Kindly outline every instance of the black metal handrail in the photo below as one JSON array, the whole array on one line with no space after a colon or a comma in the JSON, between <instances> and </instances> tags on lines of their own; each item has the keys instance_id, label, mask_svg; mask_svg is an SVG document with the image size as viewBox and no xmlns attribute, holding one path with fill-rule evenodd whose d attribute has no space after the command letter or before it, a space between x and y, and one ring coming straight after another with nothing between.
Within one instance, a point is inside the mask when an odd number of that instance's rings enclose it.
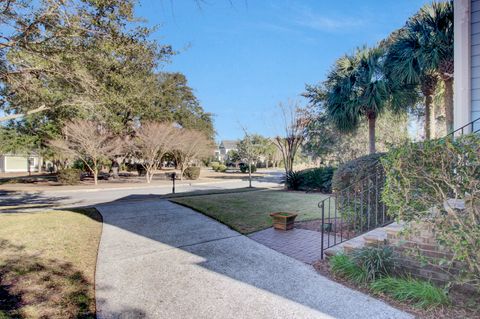
<instances>
[{"instance_id":1,"label":"black metal handrail","mask_svg":"<svg viewBox=\"0 0 480 319\"><path fill-rule=\"evenodd\" d=\"M385 204L381 200L381 193L383 189L385 177L383 170L379 164L374 171L376 172L365 177L351 185L331 195L319 202L318 206L321 210L321 257L323 260L324 250L330 248L378 227L384 226L394 221L387 213Z\"/></svg>"},{"instance_id":2,"label":"black metal handrail","mask_svg":"<svg viewBox=\"0 0 480 319\"><path fill-rule=\"evenodd\" d=\"M468 134L472 133L476 133L480 132L480 128L476 130L474 130L475 126L475 122L476 123L480 124L480 118L478 118L474 120L463 126L458 128L451 132L447 134L444 138L453 137L458 133L460 133L459 135L461 136L465 134L465 130L469 128L471 129L466 133Z\"/></svg>"}]
</instances>

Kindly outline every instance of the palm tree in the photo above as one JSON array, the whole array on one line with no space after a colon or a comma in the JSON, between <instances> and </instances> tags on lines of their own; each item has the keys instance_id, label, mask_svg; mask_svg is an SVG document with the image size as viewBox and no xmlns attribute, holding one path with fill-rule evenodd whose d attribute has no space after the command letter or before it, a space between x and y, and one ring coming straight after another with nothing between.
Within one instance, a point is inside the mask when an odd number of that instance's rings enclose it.
<instances>
[{"instance_id":1,"label":"palm tree","mask_svg":"<svg viewBox=\"0 0 480 319\"><path fill-rule=\"evenodd\" d=\"M413 45L410 52L412 56L409 60L419 65L417 66L421 71L419 80L423 87L422 89L427 102L431 103L431 99L432 91L428 92L436 83L437 76L442 80L445 86L445 92L443 96L443 102L445 109L445 119L447 132L451 132L453 128L453 1L445 2L434 2L425 6L406 23L405 30ZM409 66L407 61L405 72L408 73L408 68L415 68L415 66Z\"/></svg>"},{"instance_id":2,"label":"palm tree","mask_svg":"<svg viewBox=\"0 0 480 319\"><path fill-rule=\"evenodd\" d=\"M364 118L368 121L369 133L369 149L370 153L376 153L375 140L375 134L376 120L378 116L385 108L391 100L391 94L388 83L383 74L383 64L384 50L380 47L370 48L364 47L359 49L352 55L345 55L337 60L333 69L328 76L325 85L327 91L325 104L328 116L339 130L347 132L356 130Z\"/></svg>"},{"instance_id":3,"label":"palm tree","mask_svg":"<svg viewBox=\"0 0 480 319\"><path fill-rule=\"evenodd\" d=\"M423 95L425 104L425 127L424 125L425 137L427 140L431 138L431 113L433 97L436 88L438 77L424 62L425 58L429 53L425 51L425 46L422 45L422 39L418 33L412 32L406 28L402 28L391 35L390 41L386 44L387 50L385 61L385 73L390 82L414 94L418 87ZM403 104L398 107L405 108L409 104Z\"/></svg>"}]
</instances>

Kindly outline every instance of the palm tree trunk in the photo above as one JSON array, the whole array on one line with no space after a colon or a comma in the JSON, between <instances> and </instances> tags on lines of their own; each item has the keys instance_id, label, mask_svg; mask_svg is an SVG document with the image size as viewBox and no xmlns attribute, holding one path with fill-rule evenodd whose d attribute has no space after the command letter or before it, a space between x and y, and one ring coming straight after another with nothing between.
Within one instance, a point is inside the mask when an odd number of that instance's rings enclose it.
<instances>
[{"instance_id":1,"label":"palm tree trunk","mask_svg":"<svg viewBox=\"0 0 480 319\"><path fill-rule=\"evenodd\" d=\"M368 117L369 133L369 153L372 154L376 153L375 137L376 121L376 116L373 115Z\"/></svg>"},{"instance_id":2,"label":"palm tree trunk","mask_svg":"<svg viewBox=\"0 0 480 319\"><path fill-rule=\"evenodd\" d=\"M432 97L430 94L425 96L425 119L424 128L425 138L426 140L430 140L431 138L431 113Z\"/></svg>"},{"instance_id":3,"label":"palm tree trunk","mask_svg":"<svg viewBox=\"0 0 480 319\"><path fill-rule=\"evenodd\" d=\"M446 122L446 126L447 134L453 131L453 120L454 122L453 115L453 77L448 77L448 78L444 80L445 87L444 100L445 112Z\"/></svg>"}]
</instances>

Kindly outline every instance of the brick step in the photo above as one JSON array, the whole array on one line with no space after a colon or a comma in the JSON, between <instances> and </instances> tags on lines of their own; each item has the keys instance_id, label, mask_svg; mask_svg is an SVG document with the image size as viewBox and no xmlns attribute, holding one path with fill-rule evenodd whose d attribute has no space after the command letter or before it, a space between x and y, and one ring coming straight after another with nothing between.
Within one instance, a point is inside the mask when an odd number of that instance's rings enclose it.
<instances>
[{"instance_id":1,"label":"brick step","mask_svg":"<svg viewBox=\"0 0 480 319\"><path fill-rule=\"evenodd\" d=\"M372 230L364 234L346 241L345 242L333 247L326 250L325 253L328 257L336 254L340 252L350 252L354 250L362 248L366 246L379 246L385 244L387 240L387 233L385 229L390 226L386 226Z\"/></svg>"}]
</instances>

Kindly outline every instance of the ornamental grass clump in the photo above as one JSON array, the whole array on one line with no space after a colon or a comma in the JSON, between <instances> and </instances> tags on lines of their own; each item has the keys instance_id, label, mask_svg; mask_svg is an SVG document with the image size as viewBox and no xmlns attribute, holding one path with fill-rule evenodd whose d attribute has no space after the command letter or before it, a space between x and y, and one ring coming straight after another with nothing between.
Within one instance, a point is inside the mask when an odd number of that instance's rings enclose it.
<instances>
[{"instance_id":1,"label":"ornamental grass clump","mask_svg":"<svg viewBox=\"0 0 480 319\"><path fill-rule=\"evenodd\" d=\"M353 260L366 272L367 276L367 281L374 281L379 278L386 276L392 273L394 268L393 254L393 250L387 246L381 247L366 247L358 250L353 253Z\"/></svg>"},{"instance_id":2,"label":"ornamental grass clump","mask_svg":"<svg viewBox=\"0 0 480 319\"><path fill-rule=\"evenodd\" d=\"M448 304L449 300L447 293L442 289L433 285L429 282L410 278L405 278L385 277L377 280L370 284L370 289L377 294L381 293L386 294L399 301L404 302L412 302L416 307L423 308L430 308Z\"/></svg>"},{"instance_id":3,"label":"ornamental grass clump","mask_svg":"<svg viewBox=\"0 0 480 319\"><path fill-rule=\"evenodd\" d=\"M336 275L359 284L366 283L368 279L368 275L367 271L360 266L349 256L345 254L338 254L330 258L330 264L332 272Z\"/></svg>"}]
</instances>

